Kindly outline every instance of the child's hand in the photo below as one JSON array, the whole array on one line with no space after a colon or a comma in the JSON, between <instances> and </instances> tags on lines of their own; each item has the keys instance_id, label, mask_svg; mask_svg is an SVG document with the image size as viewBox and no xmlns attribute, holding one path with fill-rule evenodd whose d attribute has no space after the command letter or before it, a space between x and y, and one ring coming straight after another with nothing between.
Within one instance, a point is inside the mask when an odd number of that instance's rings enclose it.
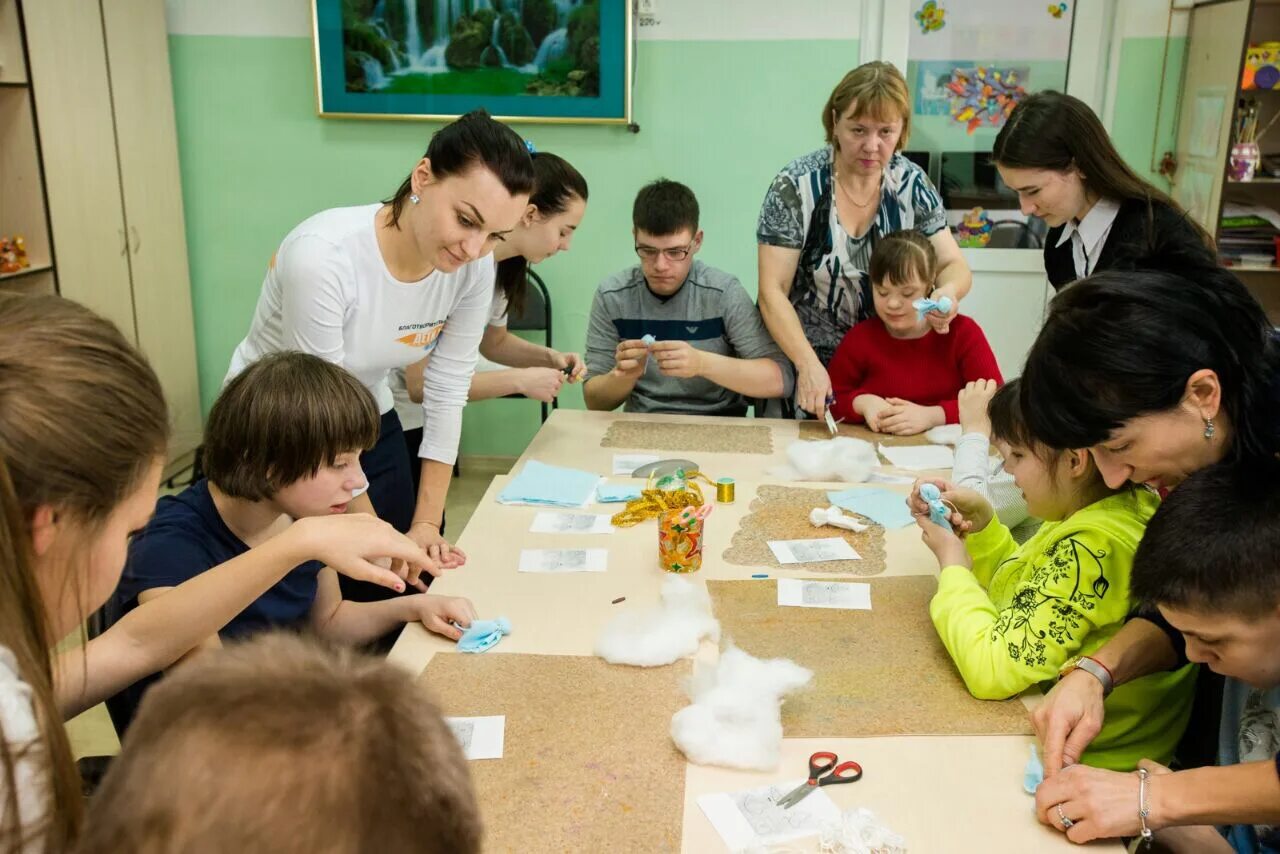
<instances>
[{"instance_id":1,"label":"child's hand","mask_svg":"<svg viewBox=\"0 0 1280 854\"><path fill-rule=\"evenodd\" d=\"M644 342L638 339L620 341L616 349L614 372L619 375L638 379L644 372L649 353L649 349Z\"/></svg>"},{"instance_id":2,"label":"child's hand","mask_svg":"<svg viewBox=\"0 0 1280 854\"><path fill-rule=\"evenodd\" d=\"M968 383L958 394L959 420L963 433L979 433L990 438L991 426L988 409L991 400L999 386L995 380L976 380Z\"/></svg>"},{"instance_id":3,"label":"child's hand","mask_svg":"<svg viewBox=\"0 0 1280 854\"><path fill-rule=\"evenodd\" d=\"M460 597L448 597L427 594L420 597L418 611L418 618L427 630L455 641L461 638L463 631L477 616L474 606L468 599Z\"/></svg>"},{"instance_id":4,"label":"child's hand","mask_svg":"<svg viewBox=\"0 0 1280 854\"><path fill-rule=\"evenodd\" d=\"M899 398L887 398L887 409L879 414L879 431L896 435L916 435L945 423L945 413L940 406L925 407Z\"/></svg>"},{"instance_id":5,"label":"child's hand","mask_svg":"<svg viewBox=\"0 0 1280 854\"><path fill-rule=\"evenodd\" d=\"M882 432L880 421L883 414L889 407L887 401L877 395L865 394L854 398L851 405L855 412L862 416L868 428L874 432Z\"/></svg>"},{"instance_id":6,"label":"child's hand","mask_svg":"<svg viewBox=\"0 0 1280 854\"><path fill-rule=\"evenodd\" d=\"M994 511L990 503L979 493L974 490L957 486L945 480L928 479L916 481L907 500L909 509L914 517L929 519L929 505L919 494L920 486L925 483L931 483L941 491L941 499L953 509L948 518L954 529L961 535L978 532L984 529L994 517Z\"/></svg>"},{"instance_id":7,"label":"child's hand","mask_svg":"<svg viewBox=\"0 0 1280 854\"><path fill-rule=\"evenodd\" d=\"M972 561L962 540L955 532L933 522L927 514L915 518L921 530L921 539L937 558L940 567L959 566L972 569Z\"/></svg>"},{"instance_id":8,"label":"child's hand","mask_svg":"<svg viewBox=\"0 0 1280 854\"><path fill-rule=\"evenodd\" d=\"M651 352L658 363L660 372L665 376L680 378L692 378L700 376L703 371L701 351L684 341L660 341L652 345Z\"/></svg>"}]
</instances>

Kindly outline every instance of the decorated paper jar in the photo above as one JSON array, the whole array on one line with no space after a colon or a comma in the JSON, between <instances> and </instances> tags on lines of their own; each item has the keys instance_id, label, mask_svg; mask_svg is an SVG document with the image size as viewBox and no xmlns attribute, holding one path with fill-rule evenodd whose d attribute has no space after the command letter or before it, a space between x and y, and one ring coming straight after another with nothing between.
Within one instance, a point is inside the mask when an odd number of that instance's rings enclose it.
<instances>
[{"instance_id":1,"label":"decorated paper jar","mask_svg":"<svg viewBox=\"0 0 1280 854\"><path fill-rule=\"evenodd\" d=\"M694 572L700 569L702 562L702 542L705 520L695 515L696 508L690 507L669 511L659 518L658 537L659 564L664 571L676 573Z\"/></svg>"},{"instance_id":2,"label":"decorated paper jar","mask_svg":"<svg viewBox=\"0 0 1280 854\"><path fill-rule=\"evenodd\" d=\"M1259 147L1255 142L1243 142L1234 144L1231 148L1228 167L1230 179L1237 182L1245 182L1253 180L1261 158Z\"/></svg>"}]
</instances>

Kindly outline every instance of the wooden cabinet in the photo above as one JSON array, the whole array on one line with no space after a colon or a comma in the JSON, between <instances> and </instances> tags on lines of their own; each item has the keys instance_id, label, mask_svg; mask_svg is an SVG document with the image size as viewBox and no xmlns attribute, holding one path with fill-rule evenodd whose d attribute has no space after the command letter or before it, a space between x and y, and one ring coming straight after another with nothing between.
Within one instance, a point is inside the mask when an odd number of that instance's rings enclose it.
<instances>
[{"instance_id":1,"label":"wooden cabinet","mask_svg":"<svg viewBox=\"0 0 1280 854\"><path fill-rule=\"evenodd\" d=\"M167 36L162 0L0 0L0 33L12 11L20 13L28 65L43 193L26 190L26 198L46 205L56 290L111 319L146 353L163 383L173 422L172 461L187 457L200 442L201 422L190 289ZM9 151L5 136L0 138L0 157Z\"/></svg>"},{"instance_id":2,"label":"wooden cabinet","mask_svg":"<svg viewBox=\"0 0 1280 854\"><path fill-rule=\"evenodd\" d=\"M30 266L17 272L0 273L0 289L46 293L54 291L53 261L40 156L40 142L36 129L34 106L25 54L17 0L0 0L0 238L23 236Z\"/></svg>"},{"instance_id":3,"label":"wooden cabinet","mask_svg":"<svg viewBox=\"0 0 1280 854\"><path fill-rule=\"evenodd\" d=\"M1185 73L1181 92L1175 174L1172 179L1172 195L1220 242L1220 251L1231 252L1230 240L1224 244L1223 215L1231 205L1259 205L1280 212L1280 176L1269 175L1260 168L1255 179L1244 181L1231 179L1230 160L1240 122L1240 113L1254 103L1257 116L1252 125L1262 130L1280 113L1280 89L1241 88L1248 45L1280 41L1280 0L1227 0L1197 5L1190 12ZM1272 320L1280 325L1280 267L1274 262L1274 248L1268 264L1251 260L1230 267L1263 304ZM1262 155L1280 155L1280 121L1257 141Z\"/></svg>"}]
</instances>

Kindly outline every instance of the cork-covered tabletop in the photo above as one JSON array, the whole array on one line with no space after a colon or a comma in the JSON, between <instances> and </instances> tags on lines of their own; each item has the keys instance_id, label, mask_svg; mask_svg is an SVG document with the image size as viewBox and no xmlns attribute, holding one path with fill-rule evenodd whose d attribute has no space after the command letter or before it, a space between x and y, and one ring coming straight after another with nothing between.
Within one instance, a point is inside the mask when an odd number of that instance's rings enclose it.
<instances>
[{"instance_id":1,"label":"cork-covered tabletop","mask_svg":"<svg viewBox=\"0 0 1280 854\"><path fill-rule=\"evenodd\" d=\"M771 472L787 463L787 447L797 441L824 441L830 437L824 424L814 421L641 414L555 409L518 461L514 470L530 458L553 465L610 473L614 454L650 454L665 458L685 458L694 462L713 479L728 477L745 480L776 481ZM839 435L891 446L928 444L923 437L896 437L875 434L863 426L839 424ZM897 471L886 465L885 472Z\"/></svg>"},{"instance_id":2,"label":"cork-covered tabletop","mask_svg":"<svg viewBox=\"0 0 1280 854\"><path fill-rule=\"evenodd\" d=\"M472 763L483 817L491 825L485 850L558 851L585 850L717 852L728 850L697 804L699 794L736 791L802 777L808 754L822 748L862 762L866 777L854 786L835 787L830 796L842 810L865 805L907 840L911 852L1007 852L1075 850L1062 835L1037 823L1030 799L1021 790L1022 769L1032 740L1014 714L994 724L948 723L946 710L913 707L908 724L895 728L889 703L869 727L853 716L828 715L831 732L808 717L802 737L784 737L781 766L773 772L749 772L691 765L673 751L667 728L657 725L680 705L690 663L645 670L609 666L591 657L598 632L618 610L656 605L666 574L658 568L656 520L598 535L529 532L537 507L498 505L496 498L511 476L496 477L458 540L469 562L434 581L432 593L469 597L482 618L508 617L513 631L481 662L434 658L454 645L414 624L405 628L389 659L423 677L448 714L507 714L510 740L504 759ZM872 596L887 605L924 601L938 566L913 527L856 534L804 525L805 508L824 504L825 491L861 487L837 484L779 484L749 473L761 454L676 452L700 462L709 475L737 477L735 503L717 504L706 522L703 569L686 577L693 581L773 585L778 577L870 582L915 577L911 597ZM644 451L600 446L612 423L624 417L559 410L543 428L523 458L609 473L614 452ZM860 652L885 656L874 664L884 680L912 680L910 656L895 660L896 651L937 644L926 614L919 619L866 621L870 631L893 635L859 647ZM762 524L768 534L799 539L847 535L865 560L827 566L779 565L760 552ZM519 573L520 551L533 548L602 548L608 551L607 571L558 574ZM610 790L581 755L556 756L554 745L584 737L593 749L609 748L644 761ZM769 654L786 654L786 641L752 627L749 612L771 607L738 594L718 597L721 620ZM587 769L587 795L554 801L546 790L580 765ZM773 457L799 434L796 423L760 421L773 441ZM818 681L818 692L849 678L849 669L828 651L838 665ZM526 810L561 809L548 826L530 824ZM705 642L692 667L714 661L719 648ZM622 504L594 504L577 511L613 515ZM789 851L817 851L816 837L789 843ZM498 763L527 770L509 779L499 772ZM876 484L905 496L907 487ZM609 475L611 484L640 482ZM813 656L798 644L794 656ZM529 833L511 824L525 820ZM920 734L998 732L1005 734Z\"/></svg>"}]
</instances>

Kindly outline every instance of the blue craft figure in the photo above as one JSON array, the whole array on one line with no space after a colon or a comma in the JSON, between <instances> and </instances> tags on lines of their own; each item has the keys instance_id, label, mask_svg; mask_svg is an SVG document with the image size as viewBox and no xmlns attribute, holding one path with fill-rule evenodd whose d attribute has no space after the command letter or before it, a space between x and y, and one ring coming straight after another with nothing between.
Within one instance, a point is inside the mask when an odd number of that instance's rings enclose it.
<instances>
[{"instance_id":1,"label":"blue craft figure","mask_svg":"<svg viewBox=\"0 0 1280 854\"><path fill-rule=\"evenodd\" d=\"M944 296L936 300L925 298L915 300L912 304L916 311L918 320L924 320L925 316L930 313L937 313L945 316L950 313L953 303L950 297Z\"/></svg>"},{"instance_id":2,"label":"blue craft figure","mask_svg":"<svg viewBox=\"0 0 1280 854\"><path fill-rule=\"evenodd\" d=\"M484 652L497 644L501 639L503 635L510 634L511 628L509 620L505 617L500 617L494 620L475 620L465 631L457 643L458 650L462 652L477 653Z\"/></svg>"},{"instance_id":3,"label":"blue craft figure","mask_svg":"<svg viewBox=\"0 0 1280 854\"><path fill-rule=\"evenodd\" d=\"M953 529L949 521L950 510L941 497L941 492L935 484L925 483L920 486L919 493L929 506L930 519L933 523L952 531Z\"/></svg>"}]
</instances>

